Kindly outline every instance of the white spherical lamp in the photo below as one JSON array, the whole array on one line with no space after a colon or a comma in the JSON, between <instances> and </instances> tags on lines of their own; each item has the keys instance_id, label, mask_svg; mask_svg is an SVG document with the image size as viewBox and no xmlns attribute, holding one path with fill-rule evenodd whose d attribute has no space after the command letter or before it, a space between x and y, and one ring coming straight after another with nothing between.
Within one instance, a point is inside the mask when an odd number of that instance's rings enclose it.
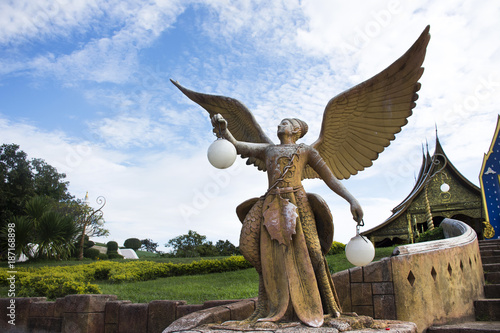
<instances>
[{"instance_id":1,"label":"white spherical lamp","mask_svg":"<svg viewBox=\"0 0 500 333\"><path fill-rule=\"evenodd\" d=\"M440 187L440 189L441 191L446 193L447 192L450 190L450 186L446 183L443 183Z\"/></svg>"},{"instance_id":2,"label":"white spherical lamp","mask_svg":"<svg viewBox=\"0 0 500 333\"><path fill-rule=\"evenodd\" d=\"M225 139L218 139L209 146L207 154L208 159L211 164L215 167L219 169L224 169L230 167L234 162L236 158L237 154L235 146L232 143Z\"/></svg>"},{"instance_id":3,"label":"white spherical lamp","mask_svg":"<svg viewBox=\"0 0 500 333\"><path fill-rule=\"evenodd\" d=\"M355 237L351 238L345 249L346 257L350 263L356 266L364 266L370 263L373 259L375 254L375 250L373 244L368 240L362 236L357 233Z\"/></svg>"}]
</instances>

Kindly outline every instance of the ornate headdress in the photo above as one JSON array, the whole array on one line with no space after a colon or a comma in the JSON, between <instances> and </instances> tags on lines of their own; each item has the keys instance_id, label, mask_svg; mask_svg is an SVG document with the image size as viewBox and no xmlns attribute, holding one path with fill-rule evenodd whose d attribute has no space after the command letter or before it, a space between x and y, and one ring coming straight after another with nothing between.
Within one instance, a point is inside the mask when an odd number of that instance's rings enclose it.
<instances>
[{"instance_id":1,"label":"ornate headdress","mask_svg":"<svg viewBox=\"0 0 500 333\"><path fill-rule=\"evenodd\" d=\"M299 128L300 132L298 134L297 139L301 138L306 134L308 130L308 126L307 123L297 118L286 118L286 120L290 121L292 124L294 128Z\"/></svg>"}]
</instances>

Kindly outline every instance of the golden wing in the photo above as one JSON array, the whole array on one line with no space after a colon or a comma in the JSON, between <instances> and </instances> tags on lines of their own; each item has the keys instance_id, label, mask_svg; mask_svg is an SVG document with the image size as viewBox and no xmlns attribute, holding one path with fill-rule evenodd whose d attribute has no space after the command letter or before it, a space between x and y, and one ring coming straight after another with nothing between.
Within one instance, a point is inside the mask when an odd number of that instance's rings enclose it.
<instances>
[{"instance_id":1,"label":"golden wing","mask_svg":"<svg viewBox=\"0 0 500 333\"><path fill-rule=\"evenodd\" d=\"M423 62L430 37L428 25L419 38L405 54L384 70L370 79L338 95L330 100L325 109L319 139L312 145L320 154L338 179L346 179L367 167L371 166L373 162L384 149L394 140L395 136L407 122L407 118L412 114L412 110L416 105L415 101L419 98L416 92L420 89L419 80L424 70L421 66ZM320 178L309 165L304 171L303 178Z\"/></svg>"},{"instance_id":2,"label":"golden wing","mask_svg":"<svg viewBox=\"0 0 500 333\"><path fill-rule=\"evenodd\" d=\"M205 94L196 92L183 87L177 82L172 80L170 81L190 99L198 104L210 113L210 118L217 114L221 114L227 121L229 130L236 140L245 142L260 143L265 143L274 144L264 132L249 109L239 101L229 97ZM259 170L266 171L266 165L262 160L251 157L247 160L246 165L254 164ZM243 158L249 157L241 155Z\"/></svg>"}]
</instances>

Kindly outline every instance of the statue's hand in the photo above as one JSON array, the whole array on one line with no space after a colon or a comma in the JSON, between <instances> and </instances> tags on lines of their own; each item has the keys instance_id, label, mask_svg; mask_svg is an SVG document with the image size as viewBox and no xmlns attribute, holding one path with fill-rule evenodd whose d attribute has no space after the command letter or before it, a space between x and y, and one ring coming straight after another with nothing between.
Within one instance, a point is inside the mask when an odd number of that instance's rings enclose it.
<instances>
[{"instance_id":1,"label":"statue's hand","mask_svg":"<svg viewBox=\"0 0 500 333\"><path fill-rule=\"evenodd\" d=\"M217 135L219 136L221 134L223 135L227 129L227 122L223 117L221 114L215 114L211 119L213 127L214 127L213 132Z\"/></svg>"},{"instance_id":2,"label":"statue's hand","mask_svg":"<svg viewBox=\"0 0 500 333\"><path fill-rule=\"evenodd\" d=\"M359 203L355 198L350 204L351 204L351 207L350 207L352 215L354 220L359 223L363 218L363 211L360 204Z\"/></svg>"}]
</instances>

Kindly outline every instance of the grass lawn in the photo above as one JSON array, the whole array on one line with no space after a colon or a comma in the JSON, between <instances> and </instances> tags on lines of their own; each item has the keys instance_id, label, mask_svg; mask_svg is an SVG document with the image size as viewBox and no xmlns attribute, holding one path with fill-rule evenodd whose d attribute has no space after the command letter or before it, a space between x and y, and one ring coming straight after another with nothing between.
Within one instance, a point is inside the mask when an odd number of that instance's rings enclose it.
<instances>
[{"instance_id":1,"label":"grass lawn","mask_svg":"<svg viewBox=\"0 0 500 333\"><path fill-rule=\"evenodd\" d=\"M140 282L113 284L107 282L97 282L103 294L111 294L118 295L119 299L132 301L134 303L146 303L153 300L184 300L191 304L201 304L207 300L238 299L256 297L258 293L258 273L252 268L243 270L229 272L200 275L172 277Z\"/></svg>"}]
</instances>

